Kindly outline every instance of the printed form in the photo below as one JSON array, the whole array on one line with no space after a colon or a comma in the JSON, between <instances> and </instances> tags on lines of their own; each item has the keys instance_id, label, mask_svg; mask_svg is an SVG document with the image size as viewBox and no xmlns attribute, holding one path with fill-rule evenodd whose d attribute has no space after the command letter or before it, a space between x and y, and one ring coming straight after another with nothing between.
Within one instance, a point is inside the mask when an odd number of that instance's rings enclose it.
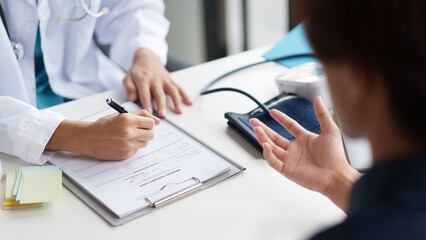
<instances>
[{"instance_id":1,"label":"printed form","mask_svg":"<svg viewBox=\"0 0 426 240\"><path fill-rule=\"evenodd\" d=\"M102 203L119 217L123 217L149 206L145 197L157 192L168 183L162 194L176 192L194 183L190 178L195 177L204 182L230 170L230 163L176 128L166 121L162 122L154 128L155 137L146 147L141 149L128 159L120 161L104 161L81 155L74 154L67 152L45 152L42 157L46 158L51 163L56 165L76 183L86 190L95 198ZM111 108L85 119L92 121L114 112ZM139 109L138 105L127 101L123 106L129 111Z\"/></svg>"}]
</instances>

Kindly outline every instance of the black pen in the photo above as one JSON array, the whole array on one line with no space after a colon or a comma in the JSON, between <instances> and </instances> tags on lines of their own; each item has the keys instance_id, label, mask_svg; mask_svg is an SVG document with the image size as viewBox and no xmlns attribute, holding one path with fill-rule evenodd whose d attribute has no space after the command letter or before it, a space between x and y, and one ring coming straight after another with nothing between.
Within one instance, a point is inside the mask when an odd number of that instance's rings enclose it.
<instances>
[{"instance_id":1,"label":"black pen","mask_svg":"<svg viewBox=\"0 0 426 240\"><path fill-rule=\"evenodd\" d=\"M108 98L110 99L106 99L106 103L111 107L117 111L117 112L122 113L128 113L128 111L122 106L118 103L113 100L114 99Z\"/></svg>"}]
</instances>

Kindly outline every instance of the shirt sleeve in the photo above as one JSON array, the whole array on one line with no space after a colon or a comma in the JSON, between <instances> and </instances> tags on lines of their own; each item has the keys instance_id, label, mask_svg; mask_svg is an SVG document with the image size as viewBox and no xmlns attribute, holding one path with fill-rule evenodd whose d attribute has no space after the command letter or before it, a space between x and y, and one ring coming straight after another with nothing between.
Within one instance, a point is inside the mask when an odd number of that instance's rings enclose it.
<instances>
[{"instance_id":1,"label":"shirt sleeve","mask_svg":"<svg viewBox=\"0 0 426 240\"><path fill-rule=\"evenodd\" d=\"M39 160L50 138L58 126L65 118L60 114L47 110L39 110L33 106L8 96L0 96L0 152L19 157L20 158L27 162L41 165L45 163L45 160Z\"/></svg>"},{"instance_id":2,"label":"shirt sleeve","mask_svg":"<svg viewBox=\"0 0 426 240\"><path fill-rule=\"evenodd\" d=\"M146 48L154 52L161 60L163 64L166 64L168 47L165 39L169 29L169 22L164 16L165 6L161 0L129 0L125 1L103 0L100 8L109 7L109 14L99 18L96 23L95 32L98 42L103 45L110 45L110 58L125 69L126 71L132 66L134 53L139 48Z\"/></svg>"}]
</instances>

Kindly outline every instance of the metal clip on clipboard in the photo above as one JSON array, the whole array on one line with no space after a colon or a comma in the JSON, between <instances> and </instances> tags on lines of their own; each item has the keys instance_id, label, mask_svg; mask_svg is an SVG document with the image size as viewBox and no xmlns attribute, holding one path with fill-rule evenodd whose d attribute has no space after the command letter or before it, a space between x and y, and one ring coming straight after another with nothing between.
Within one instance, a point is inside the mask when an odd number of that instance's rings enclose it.
<instances>
[{"instance_id":1,"label":"metal clip on clipboard","mask_svg":"<svg viewBox=\"0 0 426 240\"><path fill-rule=\"evenodd\" d=\"M157 191L145 197L145 199L149 204L149 206L153 208L157 208L167 204L175 200L177 200L190 194L194 192L202 189L203 185L201 181L197 178L196 177L192 177L183 181L175 183L169 183L165 185ZM185 183L192 180L196 181L195 182L195 183L183 189L165 196L155 200L151 199L156 195L160 194L165 188L171 185L177 185Z\"/></svg>"}]
</instances>

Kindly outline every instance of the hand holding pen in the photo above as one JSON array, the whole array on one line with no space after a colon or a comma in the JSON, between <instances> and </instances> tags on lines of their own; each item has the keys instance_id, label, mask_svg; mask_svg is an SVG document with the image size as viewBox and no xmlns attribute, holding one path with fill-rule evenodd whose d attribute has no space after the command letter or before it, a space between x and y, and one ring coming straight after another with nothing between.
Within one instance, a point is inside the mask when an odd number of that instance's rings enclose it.
<instances>
[{"instance_id":1,"label":"hand holding pen","mask_svg":"<svg viewBox=\"0 0 426 240\"><path fill-rule=\"evenodd\" d=\"M154 126L160 123L160 119L154 116L145 110L141 110L133 111L130 113L123 107L112 99L108 99L106 103L121 114L112 114L101 118L94 122L89 124L93 125L87 129L87 137L84 138L90 148L86 147L87 148L84 154L90 156L105 160L117 160L129 158L131 156L139 149L147 146L149 141L153 139L154 135Z\"/></svg>"},{"instance_id":2,"label":"hand holding pen","mask_svg":"<svg viewBox=\"0 0 426 240\"><path fill-rule=\"evenodd\" d=\"M123 107L112 99L107 99L107 104L121 114L113 114L103 117L92 123L92 127L88 128L87 136L85 139L90 147L84 154L105 160L114 160L125 159L131 156L139 149L148 145L148 141L152 140L154 136L153 127L160 123L160 119L154 116L145 110L141 110L133 111L130 113Z\"/></svg>"},{"instance_id":3,"label":"hand holding pen","mask_svg":"<svg viewBox=\"0 0 426 240\"><path fill-rule=\"evenodd\" d=\"M101 118L94 122L65 120L61 122L51 137L45 148L47 150L53 150L68 151L73 153L85 155L99 159L106 160L117 160L129 158L139 149L147 146L149 141L153 139L154 135L154 126L160 123L160 119L154 116L145 110L132 111L130 114L123 106L111 99L107 103L121 114L112 114Z\"/></svg>"}]
</instances>

